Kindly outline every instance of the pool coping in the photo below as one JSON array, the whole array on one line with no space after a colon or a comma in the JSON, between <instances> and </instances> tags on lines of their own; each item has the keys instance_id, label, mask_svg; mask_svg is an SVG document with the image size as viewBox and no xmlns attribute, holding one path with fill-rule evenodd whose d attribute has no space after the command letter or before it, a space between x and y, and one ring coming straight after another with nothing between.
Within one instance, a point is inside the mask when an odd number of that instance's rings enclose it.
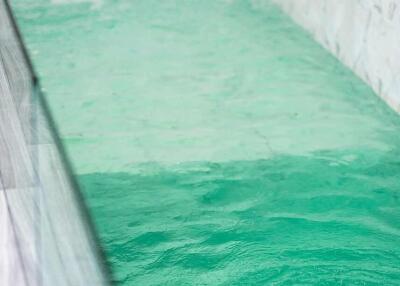
<instances>
[{"instance_id":1,"label":"pool coping","mask_svg":"<svg viewBox=\"0 0 400 286\"><path fill-rule=\"evenodd\" d=\"M40 84L29 58L15 22L9 3L5 0L0 0L0 183L0 281L0 285L27 286L50 286L111 285L111 275L92 222L63 147L46 101L40 88Z\"/></svg>"},{"instance_id":2,"label":"pool coping","mask_svg":"<svg viewBox=\"0 0 400 286\"><path fill-rule=\"evenodd\" d=\"M298 24L311 33L314 39L335 56L365 82L394 110L400 113L400 4L394 0L382 1L367 0L363 1L352 0L272 0Z\"/></svg>"}]
</instances>

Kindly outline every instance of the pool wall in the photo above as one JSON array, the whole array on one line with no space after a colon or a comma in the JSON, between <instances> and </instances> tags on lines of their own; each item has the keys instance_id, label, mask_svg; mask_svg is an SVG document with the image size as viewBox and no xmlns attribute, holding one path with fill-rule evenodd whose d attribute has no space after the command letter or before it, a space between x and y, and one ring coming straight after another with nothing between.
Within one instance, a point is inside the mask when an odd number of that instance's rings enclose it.
<instances>
[{"instance_id":1,"label":"pool wall","mask_svg":"<svg viewBox=\"0 0 400 286\"><path fill-rule=\"evenodd\" d=\"M331 52L373 88L376 93L396 111L400 113L400 2L396 0L291 0L274 0L294 21L310 32L316 40Z\"/></svg>"},{"instance_id":2,"label":"pool wall","mask_svg":"<svg viewBox=\"0 0 400 286\"><path fill-rule=\"evenodd\" d=\"M92 225L67 161L49 110L20 37L7 2L0 0L0 285L25 286L80 286L95 285L104 286L109 285L111 279L107 268Z\"/></svg>"}]
</instances>

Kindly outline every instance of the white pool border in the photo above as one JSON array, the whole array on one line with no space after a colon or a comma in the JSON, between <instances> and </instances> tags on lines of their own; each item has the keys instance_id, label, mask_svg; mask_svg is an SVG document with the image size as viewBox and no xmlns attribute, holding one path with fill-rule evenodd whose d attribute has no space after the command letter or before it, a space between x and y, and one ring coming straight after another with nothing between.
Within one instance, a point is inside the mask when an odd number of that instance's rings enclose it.
<instances>
[{"instance_id":1,"label":"white pool border","mask_svg":"<svg viewBox=\"0 0 400 286\"><path fill-rule=\"evenodd\" d=\"M22 41L7 0L0 0L0 286L110 286L112 279L95 231L64 152L50 113Z\"/></svg>"},{"instance_id":2,"label":"white pool border","mask_svg":"<svg viewBox=\"0 0 400 286\"><path fill-rule=\"evenodd\" d=\"M298 24L311 33L316 41L332 53L342 62L351 69L373 89L391 108L400 113L400 1L396 0L272 0Z\"/></svg>"}]
</instances>

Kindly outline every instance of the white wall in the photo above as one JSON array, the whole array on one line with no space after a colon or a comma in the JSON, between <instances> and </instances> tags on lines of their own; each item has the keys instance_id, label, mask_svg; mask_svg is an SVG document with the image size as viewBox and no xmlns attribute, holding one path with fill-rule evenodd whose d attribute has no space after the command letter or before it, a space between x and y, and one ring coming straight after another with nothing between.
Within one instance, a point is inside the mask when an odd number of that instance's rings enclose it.
<instances>
[{"instance_id":1,"label":"white wall","mask_svg":"<svg viewBox=\"0 0 400 286\"><path fill-rule=\"evenodd\" d=\"M400 0L272 0L277 4L299 24L312 33L315 39L335 55L365 81L396 111L400 112Z\"/></svg>"},{"instance_id":2,"label":"white wall","mask_svg":"<svg viewBox=\"0 0 400 286\"><path fill-rule=\"evenodd\" d=\"M5 2L0 0L0 286L109 286L109 278L98 251L98 245L84 211L82 201L69 173L59 147L56 143L57 135L50 124L50 115L43 106L44 99L39 92L39 87L33 80L33 74L23 53L23 47L18 38Z\"/></svg>"}]
</instances>

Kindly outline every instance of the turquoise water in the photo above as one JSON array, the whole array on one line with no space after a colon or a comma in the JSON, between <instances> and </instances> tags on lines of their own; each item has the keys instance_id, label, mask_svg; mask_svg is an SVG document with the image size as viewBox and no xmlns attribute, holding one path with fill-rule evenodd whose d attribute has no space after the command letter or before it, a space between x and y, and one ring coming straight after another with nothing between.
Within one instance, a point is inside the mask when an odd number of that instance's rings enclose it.
<instances>
[{"instance_id":1,"label":"turquoise water","mask_svg":"<svg viewBox=\"0 0 400 286\"><path fill-rule=\"evenodd\" d=\"M400 281L400 119L364 84L268 1L233 0L197 1L159 0L49 1L15 0L13 5L24 36L65 144L119 285L398 285Z\"/></svg>"}]
</instances>

